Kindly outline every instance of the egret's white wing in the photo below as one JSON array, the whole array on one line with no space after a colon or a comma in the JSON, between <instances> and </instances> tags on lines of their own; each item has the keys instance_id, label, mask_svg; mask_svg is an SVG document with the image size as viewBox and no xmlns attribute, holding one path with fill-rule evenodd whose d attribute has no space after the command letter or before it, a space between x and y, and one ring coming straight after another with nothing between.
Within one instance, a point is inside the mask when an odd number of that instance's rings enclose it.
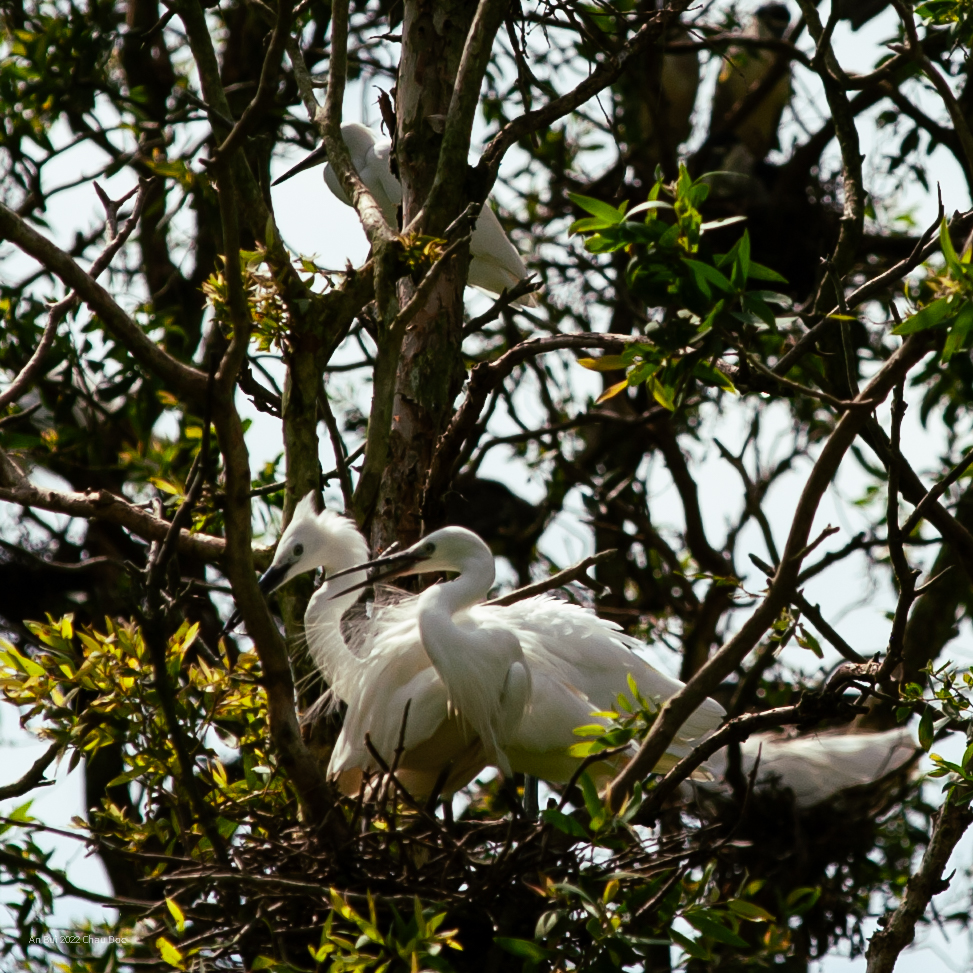
<instances>
[{"instance_id":1,"label":"egret's white wing","mask_svg":"<svg viewBox=\"0 0 973 973\"><path fill-rule=\"evenodd\" d=\"M471 261L469 269L468 284L494 296L498 295L502 290L511 288L528 276L528 271L519 252L506 235L494 211L487 202L483 205L472 235L470 246ZM522 306L536 306L538 302L533 295L526 295L513 303Z\"/></svg>"},{"instance_id":2,"label":"egret's white wing","mask_svg":"<svg viewBox=\"0 0 973 973\"><path fill-rule=\"evenodd\" d=\"M495 615L518 632L526 659L532 667L541 667L560 678L589 700L594 710L616 710L619 693L630 697L627 677L631 673L644 697L658 706L682 689L684 684L649 665L632 650L643 647L641 642L624 634L615 623L600 618L591 611L544 594L503 607L475 606L471 611L472 617ZM674 744L679 746L708 735L721 724L725 711L715 700L707 699L696 709L683 726Z\"/></svg>"},{"instance_id":3,"label":"egret's white wing","mask_svg":"<svg viewBox=\"0 0 973 973\"><path fill-rule=\"evenodd\" d=\"M917 748L907 728L897 728L879 733L821 733L787 739L771 733L754 735L741 745L741 768L744 774L750 773L760 752L757 783L792 790L798 808L809 808L832 798L842 790L871 783L896 771L914 757ZM713 758L713 763L721 769L725 768L725 751Z\"/></svg>"}]
</instances>

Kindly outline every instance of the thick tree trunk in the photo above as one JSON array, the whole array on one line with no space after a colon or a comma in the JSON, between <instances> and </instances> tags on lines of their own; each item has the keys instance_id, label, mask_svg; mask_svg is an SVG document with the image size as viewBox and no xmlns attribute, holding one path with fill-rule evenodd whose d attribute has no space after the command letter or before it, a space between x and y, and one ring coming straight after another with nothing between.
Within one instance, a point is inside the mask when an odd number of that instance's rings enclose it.
<instances>
[{"instance_id":1,"label":"thick tree trunk","mask_svg":"<svg viewBox=\"0 0 973 973\"><path fill-rule=\"evenodd\" d=\"M405 336L398 364L388 460L371 524L371 541L376 548L383 548L395 540L405 545L414 542L424 530L438 525L422 525L420 510L423 487L436 441L445 428L465 375L460 353L467 260L457 256L445 270L425 307L415 316ZM448 111L463 48L476 6L464 0L406 2L402 30L402 51L396 93L397 159L403 190L403 222L406 226L424 206L435 176L441 141L442 121ZM411 297L411 283L403 282L400 307ZM456 214L460 212L464 178L458 178ZM429 227L432 234L442 233L446 226Z\"/></svg>"}]
</instances>

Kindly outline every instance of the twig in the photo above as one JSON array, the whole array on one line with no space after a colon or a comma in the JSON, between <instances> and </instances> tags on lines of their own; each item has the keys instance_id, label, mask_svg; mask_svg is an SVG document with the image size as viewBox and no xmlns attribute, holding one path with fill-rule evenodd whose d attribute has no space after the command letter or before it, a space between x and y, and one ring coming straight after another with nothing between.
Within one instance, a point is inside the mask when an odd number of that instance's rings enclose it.
<instances>
[{"instance_id":1,"label":"twig","mask_svg":"<svg viewBox=\"0 0 973 973\"><path fill-rule=\"evenodd\" d=\"M571 792L584 772L596 763L602 762L610 758L631 751L631 744L621 746L593 753L584 758L575 770L564 789L557 810L561 811L568 801Z\"/></svg>"},{"instance_id":2,"label":"twig","mask_svg":"<svg viewBox=\"0 0 973 973\"><path fill-rule=\"evenodd\" d=\"M536 274L532 274L524 278L511 288L503 290L492 306L484 313L470 320L463 328L463 338L468 337L482 329L486 325L499 317L500 313L521 297L539 290L541 285L536 279Z\"/></svg>"},{"instance_id":3,"label":"twig","mask_svg":"<svg viewBox=\"0 0 973 973\"><path fill-rule=\"evenodd\" d=\"M261 71L257 92L227 136L212 154L212 158L203 164L212 166L216 165L239 147L261 120L269 103L273 98L285 45L289 35L293 5L292 0L277 0L276 22L267 49Z\"/></svg>"},{"instance_id":4,"label":"twig","mask_svg":"<svg viewBox=\"0 0 973 973\"><path fill-rule=\"evenodd\" d=\"M899 594L888 643L888 649L879 674L879 681L892 677L902 658L904 647L905 632L909 614L916 597L915 586L919 573L909 565L903 546L903 535L899 523L899 489L901 465L903 461L900 448L901 426L906 408L903 396L904 385L901 381L895 386L891 416L891 454L889 470L887 516L887 530L890 559L899 590Z\"/></svg>"},{"instance_id":5,"label":"twig","mask_svg":"<svg viewBox=\"0 0 973 973\"><path fill-rule=\"evenodd\" d=\"M609 549L584 558L576 564L543 580L521 588L485 603L486 605L501 606L509 605L528 598L543 594L548 591L564 586L577 580L596 591L605 587L587 575L588 569L609 559L618 553L618 549Z\"/></svg>"},{"instance_id":6,"label":"twig","mask_svg":"<svg viewBox=\"0 0 973 973\"><path fill-rule=\"evenodd\" d=\"M349 469L350 459L346 458L344 444L341 438L336 419L330 405L326 390L322 383L318 397L318 403L326 426L328 430L336 465L336 470L344 501L346 511L352 511L353 497L354 492Z\"/></svg>"},{"instance_id":7,"label":"twig","mask_svg":"<svg viewBox=\"0 0 973 973\"><path fill-rule=\"evenodd\" d=\"M205 399L206 374L175 359L152 340L132 318L122 309L108 292L70 256L32 228L12 210L0 203L0 234L57 276L81 298L98 316L114 339L131 354L136 361L191 404L199 404Z\"/></svg>"},{"instance_id":8,"label":"twig","mask_svg":"<svg viewBox=\"0 0 973 973\"><path fill-rule=\"evenodd\" d=\"M30 768L19 780L7 785L0 786L0 802L21 796L40 786L49 786L55 781L44 780L44 773L61 752L63 745L59 743L54 743L34 762Z\"/></svg>"},{"instance_id":9,"label":"twig","mask_svg":"<svg viewBox=\"0 0 973 973\"><path fill-rule=\"evenodd\" d=\"M922 520L939 499L967 470L973 463L973 449L970 449L945 477L932 487L916 506L911 514L901 528L901 534L904 539L908 539Z\"/></svg>"},{"instance_id":10,"label":"twig","mask_svg":"<svg viewBox=\"0 0 973 973\"><path fill-rule=\"evenodd\" d=\"M398 313L390 329L402 334L416 314L425 307L442 274L448 263L463 247L467 246L472 238L471 233L459 238L449 245L432 265L423 277L407 304Z\"/></svg>"},{"instance_id":11,"label":"twig","mask_svg":"<svg viewBox=\"0 0 973 973\"><path fill-rule=\"evenodd\" d=\"M953 851L973 820L973 815L966 801L957 800L954 792L950 792L936 819L929 842L918 870L908 881L902 901L892 914L879 920L880 929L872 936L867 951L867 973L891 973L902 950L914 940L915 927L933 897L948 888L949 879L943 880L943 872Z\"/></svg>"},{"instance_id":12,"label":"twig","mask_svg":"<svg viewBox=\"0 0 973 973\"><path fill-rule=\"evenodd\" d=\"M852 662L863 663L867 660L853 649L824 618L820 610L820 606L812 605L804 595L802 591L796 591L791 598L791 603L799 609L804 617L808 619L821 634L843 657ZM776 570L754 554L749 554L750 560L771 579Z\"/></svg>"},{"instance_id":13,"label":"twig","mask_svg":"<svg viewBox=\"0 0 973 973\"><path fill-rule=\"evenodd\" d=\"M129 192L116 204L109 200L105 204L109 219L110 242L103 252L96 258L89 272L90 279L95 280L101 274L134 230L141 216L146 196L147 182L140 182L139 186ZM11 384L0 396L0 409L6 408L9 403L17 400L31 385L55 339L58 327L63 318L80 303L77 293L73 291L51 308L49 319L38 345L30 359ZM138 195L133 210L121 232L117 233L117 208L136 191ZM104 202L107 198L96 182L95 187Z\"/></svg>"}]
</instances>

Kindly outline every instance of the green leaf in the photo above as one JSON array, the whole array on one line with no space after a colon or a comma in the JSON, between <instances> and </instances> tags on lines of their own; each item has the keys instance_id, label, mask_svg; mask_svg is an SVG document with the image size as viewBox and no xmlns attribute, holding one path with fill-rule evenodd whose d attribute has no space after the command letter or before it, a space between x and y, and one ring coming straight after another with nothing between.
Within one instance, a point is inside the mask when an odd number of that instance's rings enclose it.
<instances>
[{"instance_id":1,"label":"green leaf","mask_svg":"<svg viewBox=\"0 0 973 973\"><path fill-rule=\"evenodd\" d=\"M751 262L750 259L750 242L748 233L745 229L743 236L740 240L737 252L737 262L742 274L744 280L748 277Z\"/></svg>"},{"instance_id":2,"label":"green leaf","mask_svg":"<svg viewBox=\"0 0 973 973\"><path fill-rule=\"evenodd\" d=\"M749 264L749 269L748 278L787 284L788 280L777 272L757 262L751 260Z\"/></svg>"},{"instance_id":3,"label":"green leaf","mask_svg":"<svg viewBox=\"0 0 973 973\"><path fill-rule=\"evenodd\" d=\"M918 737L920 745L924 751L929 752L934 739L934 715L931 707L926 707L921 718L918 730Z\"/></svg>"},{"instance_id":4,"label":"green leaf","mask_svg":"<svg viewBox=\"0 0 973 973\"><path fill-rule=\"evenodd\" d=\"M185 929L185 916L178 904L173 899L166 897L166 904L170 913L175 921L177 932L181 935Z\"/></svg>"},{"instance_id":5,"label":"green leaf","mask_svg":"<svg viewBox=\"0 0 973 973\"><path fill-rule=\"evenodd\" d=\"M966 344L973 326L973 305L967 303L959 312L948 334L942 354L942 361L947 362L954 354L962 349Z\"/></svg>"},{"instance_id":6,"label":"green leaf","mask_svg":"<svg viewBox=\"0 0 973 973\"><path fill-rule=\"evenodd\" d=\"M671 412L675 411L675 404L671 394L671 390L661 384L656 375L652 375L647 384L655 400L664 408Z\"/></svg>"},{"instance_id":7,"label":"green leaf","mask_svg":"<svg viewBox=\"0 0 973 973\"><path fill-rule=\"evenodd\" d=\"M613 371L627 368L632 363L621 355L604 355L598 358L581 358L577 360L580 365L587 369L595 371Z\"/></svg>"},{"instance_id":8,"label":"green leaf","mask_svg":"<svg viewBox=\"0 0 973 973\"><path fill-rule=\"evenodd\" d=\"M579 821L573 817L565 814L554 807L541 812L540 819L567 834L585 840L590 836Z\"/></svg>"},{"instance_id":9,"label":"green leaf","mask_svg":"<svg viewBox=\"0 0 973 973\"><path fill-rule=\"evenodd\" d=\"M939 298L921 309L915 314L909 317L891 332L896 335L906 335L926 330L944 324L951 310L950 305L947 298Z\"/></svg>"},{"instance_id":10,"label":"green leaf","mask_svg":"<svg viewBox=\"0 0 973 973\"><path fill-rule=\"evenodd\" d=\"M742 303L743 309L755 315L773 330L777 329L776 317L772 309L761 299L752 292L747 294L743 298Z\"/></svg>"},{"instance_id":11,"label":"green leaf","mask_svg":"<svg viewBox=\"0 0 973 973\"><path fill-rule=\"evenodd\" d=\"M595 785L589 774L585 772L580 777L579 782L584 799L586 808L591 818L592 828L597 831L604 818L604 806L599 796Z\"/></svg>"},{"instance_id":12,"label":"green leaf","mask_svg":"<svg viewBox=\"0 0 973 973\"><path fill-rule=\"evenodd\" d=\"M800 626L796 637L798 642L801 647L809 650L819 659L824 659L824 654L822 648L817 638L802 626Z\"/></svg>"},{"instance_id":13,"label":"green leaf","mask_svg":"<svg viewBox=\"0 0 973 973\"><path fill-rule=\"evenodd\" d=\"M735 290L729 279L716 268L703 262L684 257L682 260L693 271L694 275L698 275L716 286L725 292L730 293Z\"/></svg>"},{"instance_id":14,"label":"green leaf","mask_svg":"<svg viewBox=\"0 0 973 973\"><path fill-rule=\"evenodd\" d=\"M569 199L580 208L611 225L622 223L625 219L625 212L628 202L624 202L617 208L600 200L578 194L568 193Z\"/></svg>"},{"instance_id":15,"label":"green leaf","mask_svg":"<svg viewBox=\"0 0 973 973\"><path fill-rule=\"evenodd\" d=\"M159 937L157 944L162 958L164 962L180 970L185 970L185 965L182 953L171 943L164 937Z\"/></svg>"},{"instance_id":16,"label":"green leaf","mask_svg":"<svg viewBox=\"0 0 973 973\"><path fill-rule=\"evenodd\" d=\"M751 921L775 922L775 918L771 914L759 906L751 902L738 899L731 899L727 903L730 910L739 917Z\"/></svg>"},{"instance_id":17,"label":"green leaf","mask_svg":"<svg viewBox=\"0 0 973 973\"><path fill-rule=\"evenodd\" d=\"M941 248L951 275L955 278L961 280L965 277L963 268L953 246L949 233L947 221L944 217L941 221L939 233Z\"/></svg>"},{"instance_id":18,"label":"green leaf","mask_svg":"<svg viewBox=\"0 0 973 973\"><path fill-rule=\"evenodd\" d=\"M657 200L649 200L634 207L626 215L627 220L631 220L631 217L644 211L662 209L673 209L672 205L666 202Z\"/></svg>"},{"instance_id":19,"label":"green leaf","mask_svg":"<svg viewBox=\"0 0 973 973\"><path fill-rule=\"evenodd\" d=\"M726 944L740 948L749 945L739 935L709 916L696 912L684 914L683 918L704 935Z\"/></svg>"},{"instance_id":20,"label":"green leaf","mask_svg":"<svg viewBox=\"0 0 973 973\"><path fill-rule=\"evenodd\" d=\"M251 963L251 970L258 970L269 969L275 965L275 960L269 957L263 956L259 956Z\"/></svg>"},{"instance_id":21,"label":"green leaf","mask_svg":"<svg viewBox=\"0 0 973 973\"><path fill-rule=\"evenodd\" d=\"M673 929L668 932L672 939L673 943L680 947L690 956L696 959L707 961L711 959L711 955L709 949L702 942L690 939Z\"/></svg>"},{"instance_id":22,"label":"green leaf","mask_svg":"<svg viewBox=\"0 0 973 973\"><path fill-rule=\"evenodd\" d=\"M821 893L821 889L816 887L801 887L792 891L787 897L786 902L786 907L789 914L801 914L811 908L819 900Z\"/></svg>"},{"instance_id":23,"label":"green leaf","mask_svg":"<svg viewBox=\"0 0 973 973\"><path fill-rule=\"evenodd\" d=\"M741 222L746 221L747 217L742 215L706 222L701 224L700 229L701 234Z\"/></svg>"},{"instance_id":24,"label":"green leaf","mask_svg":"<svg viewBox=\"0 0 973 973\"><path fill-rule=\"evenodd\" d=\"M706 384L718 387L735 395L737 391L731 380L724 373L708 362L703 361L697 363L693 369L693 375L702 381Z\"/></svg>"},{"instance_id":25,"label":"green leaf","mask_svg":"<svg viewBox=\"0 0 973 973\"><path fill-rule=\"evenodd\" d=\"M596 736L601 736L605 731L606 727L601 724L588 724L575 728L573 731L574 734L583 737Z\"/></svg>"},{"instance_id":26,"label":"green leaf","mask_svg":"<svg viewBox=\"0 0 973 973\"><path fill-rule=\"evenodd\" d=\"M620 393L629 387L627 379L613 385L601 394L596 401L597 405L612 398Z\"/></svg>"},{"instance_id":27,"label":"green leaf","mask_svg":"<svg viewBox=\"0 0 973 973\"><path fill-rule=\"evenodd\" d=\"M531 941L509 937L495 937L493 941L505 951L536 963L542 962L553 955L550 951Z\"/></svg>"}]
</instances>

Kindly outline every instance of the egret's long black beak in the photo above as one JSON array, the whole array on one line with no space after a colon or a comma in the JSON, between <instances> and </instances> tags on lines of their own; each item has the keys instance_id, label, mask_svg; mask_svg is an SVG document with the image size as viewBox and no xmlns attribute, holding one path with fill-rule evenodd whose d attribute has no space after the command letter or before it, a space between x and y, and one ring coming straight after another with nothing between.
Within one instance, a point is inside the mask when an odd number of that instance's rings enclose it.
<instances>
[{"instance_id":1,"label":"egret's long black beak","mask_svg":"<svg viewBox=\"0 0 973 973\"><path fill-rule=\"evenodd\" d=\"M271 186L275 186L289 179L296 174L307 169L312 168L327 161L327 154L325 146L322 144L309 155L301 162L289 170L273 182Z\"/></svg>"},{"instance_id":2,"label":"egret's long black beak","mask_svg":"<svg viewBox=\"0 0 973 973\"><path fill-rule=\"evenodd\" d=\"M329 576L328 581L350 574L366 570L378 569L371 577L349 588L345 588L340 594L345 594L374 584L383 581L389 580L412 573L415 566L423 561L428 560L428 556L410 551L384 556L347 569Z\"/></svg>"},{"instance_id":3,"label":"egret's long black beak","mask_svg":"<svg viewBox=\"0 0 973 973\"><path fill-rule=\"evenodd\" d=\"M267 596L283 584L286 578L288 571L292 565L285 563L277 565L273 565L265 571L258 581L258 586L263 594Z\"/></svg>"},{"instance_id":4,"label":"egret's long black beak","mask_svg":"<svg viewBox=\"0 0 973 973\"><path fill-rule=\"evenodd\" d=\"M283 583L289 568L288 564L280 564L269 568L258 580L258 586L266 598ZM240 612L236 609L220 633L220 637L229 634L241 623L242 617Z\"/></svg>"}]
</instances>

